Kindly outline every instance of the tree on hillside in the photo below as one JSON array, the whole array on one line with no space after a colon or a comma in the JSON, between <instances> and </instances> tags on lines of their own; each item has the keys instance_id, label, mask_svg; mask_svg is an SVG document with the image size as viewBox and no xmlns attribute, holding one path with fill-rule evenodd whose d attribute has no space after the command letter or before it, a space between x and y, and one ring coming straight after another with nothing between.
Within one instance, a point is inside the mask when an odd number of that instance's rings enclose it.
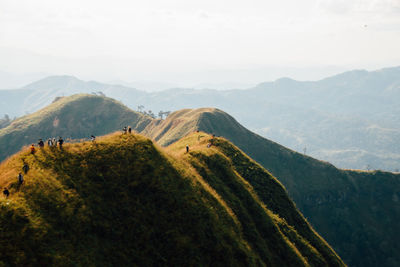
<instances>
[{"instance_id":1,"label":"tree on hillside","mask_svg":"<svg viewBox=\"0 0 400 267\"><path fill-rule=\"evenodd\" d=\"M140 105L136 108L138 108L138 112L143 113L143 111L145 107L142 105Z\"/></svg>"},{"instance_id":2,"label":"tree on hillside","mask_svg":"<svg viewBox=\"0 0 400 267\"><path fill-rule=\"evenodd\" d=\"M156 118L155 114L150 110L148 110L147 112L147 116L148 115L154 119Z\"/></svg>"},{"instance_id":3,"label":"tree on hillside","mask_svg":"<svg viewBox=\"0 0 400 267\"><path fill-rule=\"evenodd\" d=\"M11 123L11 121L8 114L6 114L5 113L4 118L0 119L0 128L3 128L7 126Z\"/></svg>"},{"instance_id":4,"label":"tree on hillside","mask_svg":"<svg viewBox=\"0 0 400 267\"><path fill-rule=\"evenodd\" d=\"M102 91L98 91L96 92L92 92L93 95L98 95L103 97L107 97L106 96Z\"/></svg>"},{"instance_id":5,"label":"tree on hillside","mask_svg":"<svg viewBox=\"0 0 400 267\"><path fill-rule=\"evenodd\" d=\"M164 115L166 117L164 118L168 117L169 113L170 115L170 111L165 111L165 112L160 110L158 114L159 117L162 121Z\"/></svg>"}]
</instances>

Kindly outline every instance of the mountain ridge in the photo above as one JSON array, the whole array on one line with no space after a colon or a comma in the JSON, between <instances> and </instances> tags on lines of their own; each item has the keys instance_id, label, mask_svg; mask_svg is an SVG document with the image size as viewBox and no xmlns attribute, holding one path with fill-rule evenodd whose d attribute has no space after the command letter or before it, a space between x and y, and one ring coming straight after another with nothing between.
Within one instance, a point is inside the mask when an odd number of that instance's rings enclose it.
<instances>
[{"instance_id":1,"label":"mountain ridge","mask_svg":"<svg viewBox=\"0 0 400 267\"><path fill-rule=\"evenodd\" d=\"M400 210L396 201L400 196L400 175L381 171L359 171L338 169L330 163L317 160L284 147L251 132L242 126L233 118L219 109L208 108L192 110L188 109L173 113L164 121L155 125L149 124L143 133L156 138L161 145L168 145L193 132L202 131L219 136L223 136L232 142L274 175L283 184L301 212L305 215L313 226L334 248L349 266L395 266L400 260L396 255L399 227L396 222L400 219ZM369 251L368 255L364 255L365 248Z\"/></svg>"},{"instance_id":2,"label":"mountain ridge","mask_svg":"<svg viewBox=\"0 0 400 267\"><path fill-rule=\"evenodd\" d=\"M79 135L73 135L74 138L87 138L92 134L99 135L118 130L127 125L133 126L135 130L152 138L162 145L170 145L184 137L199 130L227 138L278 178L287 189L290 196L315 229L324 236L346 262L354 266L369 266L379 264L383 266L393 266L398 260L394 252L397 247L395 234L400 230L394 222L398 221L400 212L395 200L400 198L399 175L382 172L362 172L341 170L326 162L319 161L286 148L249 131L228 114L216 108L188 109L172 113L164 120L154 119L130 110L114 100L95 95L79 95L72 97L65 97L52 104L56 106L65 101L81 99L80 104L71 105L75 113L68 109L54 109L67 117L60 118L60 124L69 125L70 130L78 130ZM53 116L48 118L39 113L27 116L28 120L21 124L37 123L41 127L33 128L25 127L19 136L10 136L15 142L2 138L5 129L0 129L0 143L6 148L14 144L14 149L19 150L23 145L36 142L38 138L47 138L55 129ZM65 127L63 132L54 131L54 134L61 134L65 139L68 135ZM368 256L362 254L366 247L369 252ZM8 129L18 129L18 127L10 125ZM383 217L380 211L388 213ZM264 192L258 187L262 196Z\"/></svg>"},{"instance_id":3,"label":"mountain ridge","mask_svg":"<svg viewBox=\"0 0 400 267\"><path fill-rule=\"evenodd\" d=\"M0 199L0 226L7 231L0 231L1 243L0 263L20 265L144 265L148 266L164 264L179 266L187 265L286 266L344 266L342 261L323 239L312 230L287 196L282 186L267 172L225 140L217 139L218 147L206 148L208 136L199 132L181 141L191 145L191 153L186 153L179 148L160 149L148 139L137 134L114 133L91 142L65 144L62 150L56 147L45 147L33 155L24 150L16 154L0 165L0 185L10 188L11 196L6 199ZM247 182L243 172L248 167L253 170L252 177L272 186L270 205L275 201L285 206L280 210L275 207L273 212L260 200ZM29 164L30 170L25 176L25 183L21 186L11 177L16 175L23 162ZM230 152L235 154L235 162L229 159Z\"/></svg>"},{"instance_id":4,"label":"mountain ridge","mask_svg":"<svg viewBox=\"0 0 400 267\"><path fill-rule=\"evenodd\" d=\"M136 131L142 131L145 127L152 119L148 116L142 114L131 110L117 101L112 99L93 95L81 94L68 97L61 98L47 107L35 113L21 117L15 120L8 126L0 130L0 160L18 151L21 147L32 143L36 144L38 139L57 138L59 137L75 139L88 138L92 135L103 135L123 128L124 126L129 125Z\"/></svg>"}]
</instances>

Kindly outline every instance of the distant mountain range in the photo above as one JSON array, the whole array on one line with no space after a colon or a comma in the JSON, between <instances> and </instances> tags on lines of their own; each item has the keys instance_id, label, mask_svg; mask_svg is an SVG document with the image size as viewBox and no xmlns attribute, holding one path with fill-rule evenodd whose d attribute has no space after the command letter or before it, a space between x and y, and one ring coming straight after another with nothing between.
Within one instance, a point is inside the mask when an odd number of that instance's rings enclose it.
<instances>
[{"instance_id":1,"label":"distant mountain range","mask_svg":"<svg viewBox=\"0 0 400 267\"><path fill-rule=\"evenodd\" d=\"M341 170L326 162L320 161L286 148L249 131L229 115L221 110L213 108L193 109L185 109L170 114L165 120L153 119L148 116L131 110L112 99L91 95L76 95L74 96L61 98L49 106L33 114L25 116L15 121L9 126L0 130L0 149L2 159L12 154L24 145L36 142L38 138L45 138L59 135L76 139L87 138L92 134L99 135L119 130L126 125L132 126L134 130L150 137L162 146L172 145L171 149L179 145L180 151L185 149L185 145L196 146L203 139L181 139L198 131L225 137L268 170L285 186L296 205L314 227L350 266L397 266L400 262L398 252L400 209L399 203L400 195L400 175L381 171L369 171L371 172ZM269 194L264 186L253 183L251 174L248 179L259 196L267 202ZM235 159L235 152L228 157ZM218 147L224 144L212 144Z\"/></svg>"},{"instance_id":2,"label":"distant mountain range","mask_svg":"<svg viewBox=\"0 0 400 267\"><path fill-rule=\"evenodd\" d=\"M101 92L122 102L134 110L141 105L157 114L160 109L172 111L185 108L216 107L229 112L245 126L261 135L284 145L294 150L328 161L341 168L360 169L379 169L393 171L400 169L400 116L400 106L397 102L400 97L400 66L369 72L361 70L347 72L318 81L302 82L286 78L280 79L274 82L267 82L246 90L230 90L222 91L207 89L201 90L176 88L158 92L148 93L120 85L111 85L94 82L85 82L69 76L52 76L16 90L0 90L0 114L7 114L11 117L33 112L51 103L55 97L81 93Z\"/></svg>"}]
</instances>

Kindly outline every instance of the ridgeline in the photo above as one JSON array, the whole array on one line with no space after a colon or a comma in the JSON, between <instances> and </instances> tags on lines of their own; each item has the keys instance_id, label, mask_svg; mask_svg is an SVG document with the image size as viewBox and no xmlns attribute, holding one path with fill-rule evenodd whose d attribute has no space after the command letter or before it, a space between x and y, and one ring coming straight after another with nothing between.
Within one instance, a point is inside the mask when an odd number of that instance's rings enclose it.
<instances>
[{"instance_id":1,"label":"ridgeline","mask_svg":"<svg viewBox=\"0 0 400 267\"><path fill-rule=\"evenodd\" d=\"M341 170L326 162L320 161L293 151L253 133L245 128L229 115L221 110L210 108L180 110L169 115L165 120L153 119L148 116L133 111L114 100L104 97L89 95L77 95L62 98L40 111L13 121L11 125L0 130L0 159L4 159L19 150L25 145L36 143L39 138L63 136L65 140L71 138L76 142L87 138L92 134L101 135L120 130L128 124L133 130L149 137L162 146L167 146L198 130L225 137L269 171L285 186L290 196L317 232L321 234L349 266L398 266L400 262L399 246L400 218L400 175L388 172L370 171ZM264 198L262 189L253 185L260 198Z\"/></svg>"},{"instance_id":2,"label":"ridgeline","mask_svg":"<svg viewBox=\"0 0 400 267\"><path fill-rule=\"evenodd\" d=\"M378 171L360 171L339 169L330 164L293 151L253 133L242 126L233 118L223 111L213 108L179 110L169 115L166 120L153 122L146 127L143 133L157 141L161 145L166 146L193 132L198 130L225 137L268 170L284 185L299 209L314 227L328 242L349 266L399 266L400 262L399 246L400 220L400 174ZM259 191L254 187L261 198L264 194L261 186Z\"/></svg>"},{"instance_id":3,"label":"ridgeline","mask_svg":"<svg viewBox=\"0 0 400 267\"><path fill-rule=\"evenodd\" d=\"M44 147L32 155L25 149L11 157L0 165L0 186L9 188L10 196L0 198L0 265L21 266L43 265L68 266L158 266L162 265L177 266L341 266L345 265L324 240L315 233L288 197L284 189L277 180L233 145L222 138L211 139L210 135L199 132L188 136L166 149L162 149L143 136L117 133L100 138L95 142L65 144L63 151L56 147ZM24 184L18 185L16 178L24 162L31 168L26 175ZM185 153L186 144L190 147L189 153ZM212 147L206 147L211 141Z\"/></svg>"},{"instance_id":4,"label":"ridgeline","mask_svg":"<svg viewBox=\"0 0 400 267\"><path fill-rule=\"evenodd\" d=\"M110 133L120 129L125 125L129 125L135 130L139 132L143 130L152 120L150 117L131 110L115 100L109 98L85 94L80 94L71 96L58 98L50 105L32 114L24 116L15 120L7 127L0 130L0 161L20 150L21 147L32 143L36 144L39 138L43 139L62 136L65 139L77 139L88 138L92 135L102 135Z\"/></svg>"}]
</instances>

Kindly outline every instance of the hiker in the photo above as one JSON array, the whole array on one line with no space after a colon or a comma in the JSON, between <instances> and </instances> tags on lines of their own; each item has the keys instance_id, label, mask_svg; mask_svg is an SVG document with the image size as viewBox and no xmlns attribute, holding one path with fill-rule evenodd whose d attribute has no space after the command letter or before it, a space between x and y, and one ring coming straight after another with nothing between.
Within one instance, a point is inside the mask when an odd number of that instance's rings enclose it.
<instances>
[{"instance_id":1,"label":"hiker","mask_svg":"<svg viewBox=\"0 0 400 267\"><path fill-rule=\"evenodd\" d=\"M51 143L53 143L51 138L49 138L47 142L49 147L50 147L54 144Z\"/></svg>"},{"instance_id":2,"label":"hiker","mask_svg":"<svg viewBox=\"0 0 400 267\"><path fill-rule=\"evenodd\" d=\"M189 151L189 147L190 146L186 145L186 153L190 152Z\"/></svg>"},{"instance_id":3,"label":"hiker","mask_svg":"<svg viewBox=\"0 0 400 267\"><path fill-rule=\"evenodd\" d=\"M53 146L57 146L57 142L55 137L53 137L52 142L52 144Z\"/></svg>"},{"instance_id":4,"label":"hiker","mask_svg":"<svg viewBox=\"0 0 400 267\"><path fill-rule=\"evenodd\" d=\"M94 142L96 137L93 135L91 135L91 141Z\"/></svg>"},{"instance_id":5,"label":"hiker","mask_svg":"<svg viewBox=\"0 0 400 267\"><path fill-rule=\"evenodd\" d=\"M130 126L128 129L128 133L131 134L132 130L132 128Z\"/></svg>"},{"instance_id":6,"label":"hiker","mask_svg":"<svg viewBox=\"0 0 400 267\"><path fill-rule=\"evenodd\" d=\"M4 188L3 193L4 194L7 199L9 195L10 194L7 188Z\"/></svg>"},{"instance_id":7,"label":"hiker","mask_svg":"<svg viewBox=\"0 0 400 267\"><path fill-rule=\"evenodd\" d=\"M64 141L61 136L60 138L59 136L59 140L58 141L60 149L62 149L62 144L63 146Z\"/></svg>"},{"instance_id":8,"label":"hiker","mask_svg":"<svg viewBox=\"0 0 400 267\"><path fill-rule=\"evenodd\" d=\"M42 139L39 139L39 140L38 144L40 148L43 148L44 147L44 143Z\"/></svg>"},{"instance_id":9,"label":"hiker","mask_svg":"<svg viewBox=\"0 0 400 267\"><path fill-rule=\"evenodd\" d=\"M126 125L123 129L123 133L126 134L127 133L127 129Z\"/></svg>"},{"instance_id":10,"label":"hiker","mask_svg":"<svg viewBox=\"0 0 400 267\"><path fill-rule=\"evenodd\" d=\"M27 174L29 170L29 168L28 164L24 162L24 164L22 168L22 169L25 175L26 174Z\"/></svg>"},{"instance_id":11,"label":"hiker","mask_svg":"<svg viewBox=\"0 0 400 267\"><path fill-rule=\"evenodd\" d=\"M30 148L31 154L35 154L35 148L33 143Z\"/></svg>"},{"instance_id":12,"label":"hiker","mask_svg":"<svg viewBox=\"0 0 400 267\"><path fill-rule=\"evenodd\" d=\"M19 185L22 185L24 181L23 175L20 173L19 172L18 179Z\"/></svg>"}]
</instances>

